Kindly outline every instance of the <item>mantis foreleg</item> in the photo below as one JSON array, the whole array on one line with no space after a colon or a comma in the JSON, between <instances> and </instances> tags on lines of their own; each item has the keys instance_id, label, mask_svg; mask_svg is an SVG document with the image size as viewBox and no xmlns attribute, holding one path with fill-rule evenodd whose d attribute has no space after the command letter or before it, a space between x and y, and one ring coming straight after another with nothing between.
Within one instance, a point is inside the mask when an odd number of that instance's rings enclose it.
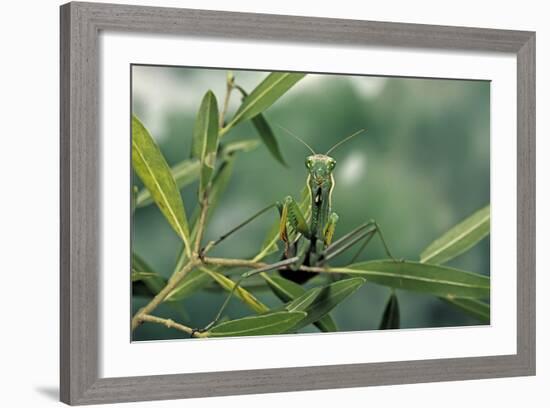
<instances>
[{"instance_id":1,"label":"mantis foreleg","mask_svg":"<svg viewBox=\"0 0 550 408\"><path fill-rule=\"evenodd\" d=\"M339 218L337 214L333 212L333 213L330 214L328 221L324 229L323 234L324 242L325 246L327 246L331 244L333 237L335 232L336 224Z\"/></svg>"},{"instance_id":2,"label":"mantis foreleg","mask_svg":"<svg viewBox=\"0 0 550 408\"><path fill-rule=\"evenodd\" d=\"M288 244L290 241L288 227L289 225L293 231L301 234L307 237L311 234L305 218L297 203L291 196L287 196L284 201L281 213L280 226L279 231L281 240Z\"/></svg>"}]
</instances>

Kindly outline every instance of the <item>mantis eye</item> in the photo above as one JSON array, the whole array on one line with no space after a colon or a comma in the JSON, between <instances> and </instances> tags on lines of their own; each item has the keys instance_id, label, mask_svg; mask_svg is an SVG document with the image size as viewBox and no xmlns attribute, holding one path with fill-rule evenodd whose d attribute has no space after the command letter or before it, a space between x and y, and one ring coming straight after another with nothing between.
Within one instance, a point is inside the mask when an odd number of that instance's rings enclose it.
<instances>
[{"instance_id":1,"label":"mantis eye","mask_svg":"<svg viewBox=\"0 0 550 408\"><path fill-rule=\"evenodd\" d=\"M312 166L312 161L308 159L306 159L305 164L308 169L310 169Z\"/></svg>"},{"instance_id":2,"label":"mantis eye","mask_svg":"<svg viewBox=\"0 0 550 408\"><path fill-rule=\"evenodd\" d=\"M329 166L331 170L335 168L336 163L335 161L331 161L329 164Z\"/></svg>"}]
</instances>

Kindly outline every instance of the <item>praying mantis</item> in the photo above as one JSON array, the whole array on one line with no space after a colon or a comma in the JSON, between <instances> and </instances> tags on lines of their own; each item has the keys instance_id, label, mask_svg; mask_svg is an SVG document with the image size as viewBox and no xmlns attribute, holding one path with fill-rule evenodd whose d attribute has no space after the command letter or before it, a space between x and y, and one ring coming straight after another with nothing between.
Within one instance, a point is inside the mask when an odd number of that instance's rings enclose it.
<instances>
[{"instance_id":1,"label":"praying mantis","mask_svg":"<svg viewBox=\"0 0 550 408\"><path fill-rule=\"evenodd\" d=\"M335 186L334 171L337 161L330 155L335 149L365 131L362 129L339 141L324 154L317 153L304 141L283 127L278 126L304 145L312 153L305 158L305 165L307 172L306 187L310 201L304 212L298 203L290 194L281 202L277 202L261 210L216 240L201 249L199 256L203 257L206 252L246 225L270 209L277 208L280 217L278 232L279 238L284 244L284 250L280 261L243 273L232 289L212 322L202 329L194 329L193 333L206 331L218 323L232 296L244 280L259 273L277 270L285 278L300 284L307 282L315 273L302 270L301 266L312 267L322 267L329 261L363 240L362 244L352 260L356 260L374 236L378 235L388 257L397 262L390 251L380 227L375 220L370 220L362 224L333 242L339 216L332 209L332 199Z\"/></svg>"}]
</instances>

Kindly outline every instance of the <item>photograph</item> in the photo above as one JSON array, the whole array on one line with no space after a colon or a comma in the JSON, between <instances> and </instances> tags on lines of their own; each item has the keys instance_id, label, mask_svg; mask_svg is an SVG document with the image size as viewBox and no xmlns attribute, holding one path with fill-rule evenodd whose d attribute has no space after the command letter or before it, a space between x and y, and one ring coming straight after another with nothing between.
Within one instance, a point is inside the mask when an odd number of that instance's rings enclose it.
<instances>
[{"instance_id":1,"label":"photograph","mask_svg":"<svg viewBox=\"0 0 550 408\"><path fill-rule=\"evenodd\" d=\"M129 313L131 341L147 341L283 335L311 335L380 330L421 330L490 324L490 230L491 174L490 145L491 81L474 79L391 77L335 73L262 71L242 69L131 64L131 162L128 204L131 214L131 269L128 273L131 302Z\"/></svg>"}]
</instances>

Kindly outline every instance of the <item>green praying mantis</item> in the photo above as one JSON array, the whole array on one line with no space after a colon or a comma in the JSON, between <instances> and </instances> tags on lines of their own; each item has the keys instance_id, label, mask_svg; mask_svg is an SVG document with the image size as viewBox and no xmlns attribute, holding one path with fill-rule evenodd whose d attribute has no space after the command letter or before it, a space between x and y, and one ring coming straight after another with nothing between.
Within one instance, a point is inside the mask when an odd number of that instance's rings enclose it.
<instances>
[{"instance_id":1,"label":"green praying mantis","mask_svg":"<svg viewBox=\"0 0 550 408\"><path fill-rule=\"evenodd\" d=\"M324 154L318 154L304 141L283 127L278 126L304 145L312 153L305 158L305 166L307 170L306 186L309 202L304 211L292 196L288 196L281 202L277 202L264 208L216 240L201 249L199 256L203 257L206 252L270 209L277 208L280 217L278 231L278 236L284 244L282 259L269 265L246 272L238 279L212 322L202 329L194 329L193 333L206 331L218 323L234 293L245 279L260 273L277 270L283 277L296 283L303 284L313 277L316 273L305 270L301 267L323 267L330 260L362 241L361 245L351 261L356 260L374 236L378 235L388 257L397 262L390 251L380 227L375 220L370 220L360 225L337 240L333 240L339 216L332 210L332 199L335 186L334 171L337 162L330 154L336 149L365 131L362 129L339 141Z\"/></svg>"}]
</instances>

